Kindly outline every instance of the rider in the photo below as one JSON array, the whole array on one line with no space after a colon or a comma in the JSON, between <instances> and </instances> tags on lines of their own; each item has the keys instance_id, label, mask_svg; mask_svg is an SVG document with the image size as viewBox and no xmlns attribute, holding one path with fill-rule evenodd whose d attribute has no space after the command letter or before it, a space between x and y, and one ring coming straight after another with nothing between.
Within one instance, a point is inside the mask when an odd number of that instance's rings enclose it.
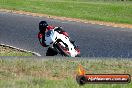
<instances>
[{"instance_id":1,"label":"rider","mask_svg":"<svg viewBox=\"0 0 132 88\"><path fill-rule=\"evenodd\" d=\"M47 47L49 45L46 45L45 40L46 42L45 37L45 32L47 32L49 30L54 30L61 34L65 35L65 36L69 37L68 33L65 31L60 28L62 27L55 27L48 25L49 24L45 21L41 21L39 24L39 28L40 32L38 34L38 38L40 43L43 47ZM49 47L47 51L46 56L53 56L58 54L53 48ZM76 45L75 46L74 41L71 41L71 42L75 47L75 48L80 54L80 51ZM51 52L53 53L50 53Z\"/></svg>"},{"instance_id":2,"label":"rider","mask_svg":"<svg viewBox=\"0 0 132 88\"><path fill-rule=\"evenodd\" d=\"M53 30L53 29L61 34L63 34L68 37L68 33L61 29L61 27L55 27L48 25L49 24L45 21L41 21L39 24L39 28L40 32L38 34L38 38L40 43L43 47L47 47L48 45L45 44L45 40L46 42L45 37L45 32L47 32L49 30Z\"/></svg>"}]
</instances>

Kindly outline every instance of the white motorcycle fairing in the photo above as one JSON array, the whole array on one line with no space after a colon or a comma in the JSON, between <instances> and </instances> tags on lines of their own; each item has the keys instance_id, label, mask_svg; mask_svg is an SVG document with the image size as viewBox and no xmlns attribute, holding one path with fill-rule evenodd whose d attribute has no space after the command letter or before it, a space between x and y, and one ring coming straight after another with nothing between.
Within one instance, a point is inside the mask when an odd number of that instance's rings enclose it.
<instances>
[{"instance_id":1,"label":"white motorcycle fairing","mask_svg":"<svg viewBox=\"0 0 132 88\"><path fill-rule=\"evenodd\" d=\"M45 39L46 40L45 43L46 43L46 45L49 45L50 47L53 47L53 45L57 40L61 40L62 42L60 42L61 46L68 48L68 53L70 53L70 55L71 57L75 57L76 55L78 55L78 52L75 50L74 45L70 42L69 38L66 36L62 34L60 34L58 32L54 30L50 30L45 33ZM66 43L64 44L64 43ZM65 44L67 44L65 45Z\"/></svg>"}]
</instances>

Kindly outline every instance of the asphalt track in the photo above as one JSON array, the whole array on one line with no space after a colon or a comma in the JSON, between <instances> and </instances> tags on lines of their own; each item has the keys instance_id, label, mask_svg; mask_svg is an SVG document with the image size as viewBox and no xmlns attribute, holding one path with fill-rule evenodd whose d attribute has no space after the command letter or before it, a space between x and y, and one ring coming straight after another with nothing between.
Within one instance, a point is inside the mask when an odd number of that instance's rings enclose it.
<instances>
[{"instance_id":1,"label":"asphalt track","mask_svg":"<svg viewBox=\"0 0 132 88\"><path fill-rule=\"evenodd\" d=\"M0 43L2 43L10 45L24 49L40 53L42 56L46 56L45 55L47 48L43 48L39 43L37 37L37 33L39 32L38 27L38 23L42 20L46 20L49 24L57 26L62 26L65 31L69 32L71 38L76 41L76 43L80 48L82 57L112 57L119 58L117 57L126 58L132 58L132 29L122 28L117 28L105 26L91 24L87 24L83 23L75 22L64 21L52 19L41 17L36 17L24 15L12 14L13 13L0 12Z\"/></svg>"}]
</instances>

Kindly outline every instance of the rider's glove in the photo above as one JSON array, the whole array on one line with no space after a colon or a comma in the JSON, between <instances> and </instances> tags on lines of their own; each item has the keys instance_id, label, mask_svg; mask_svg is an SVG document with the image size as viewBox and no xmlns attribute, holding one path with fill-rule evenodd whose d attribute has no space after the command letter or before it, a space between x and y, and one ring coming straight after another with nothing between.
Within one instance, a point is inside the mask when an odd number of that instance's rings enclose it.
<instances>
[{"instance_id":1,"label":"rider's glove","mask_svg":"<svg viewBox=\"0 0 132 88\"><path fill-rule=\"evenodd\" d=\"M62 30L62 28L60 27L56 28L55 31L57 31L59 34Z\"/></svg>"}]
</instances>

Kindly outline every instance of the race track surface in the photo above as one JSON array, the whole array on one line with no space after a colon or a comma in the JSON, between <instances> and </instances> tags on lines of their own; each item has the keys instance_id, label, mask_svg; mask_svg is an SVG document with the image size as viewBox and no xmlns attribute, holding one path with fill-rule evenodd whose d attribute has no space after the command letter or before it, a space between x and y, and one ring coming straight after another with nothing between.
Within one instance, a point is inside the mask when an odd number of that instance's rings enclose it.
<instances>
[{"instance_id":1,"label":"race track surface","mask_svg":"<svg viewBox=\"0 0 132 88\"><path fill-rule=\"evenodd\" d=\"M24 15L12 14L13 13L0 12L0 43L2 43L10 45L24 49L37 52L41 54L42 56L46 56L45 55L47 48L43 48L39 43L38 39L37 38L37 33L39 32L38 27L38 23L42 20L46 20L49 24L57 26L62 26L65 31L69 32L71 38L76 41L76 43L80 48L82 57L114 57L131 58L132 56L132 29L121 28L117 28L104 26L99 25L87 24L76 22L63 21L41 17L36 17Z\"/></svg>"}]
</instances>

